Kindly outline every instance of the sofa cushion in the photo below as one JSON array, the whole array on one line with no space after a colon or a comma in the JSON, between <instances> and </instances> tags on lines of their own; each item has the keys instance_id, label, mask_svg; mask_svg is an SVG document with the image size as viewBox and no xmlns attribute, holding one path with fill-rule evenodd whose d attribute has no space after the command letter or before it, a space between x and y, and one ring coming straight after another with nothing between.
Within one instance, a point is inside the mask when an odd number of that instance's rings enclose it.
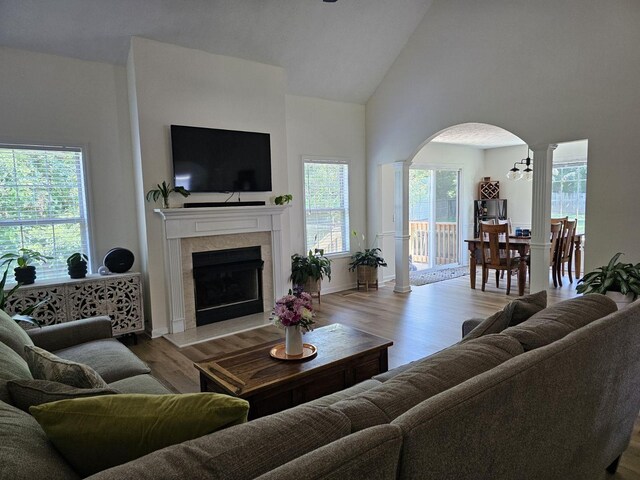
<instances>
[{"instance_id":1,"label":"sofa cushion","mask_svg":"<svg viewBox=\"0 0 640 480\"><path fill-rule=\"evenodd\" d=\"M159 381L149 374L142 374L116 381L109 384L109 387L117 390L122 393L132 394L136 393L143 394L165 394L174 393L166 387Z\"/></svg>"},{"instance_id":2,"label":"sofa cushion","mask_svg":"<svg viewBox=\"0 0 640 480\"><path fill-rule=\"evenodd\" d=\"M27 480L36 479L59 480L72 480L80 478L57 452L33 417L26 413L3 402L0 402L0 478L10 480Z\"/></svg>"},{"instance_id":3,"label":"sofa cushion","mask_svg":"<svg viewBox=\"0 0 640 480\"><path fill-rule=\"evenodd\" d=\"M7 313L0 309L0 341L11 348L17 353L24 358L24 347L28 345L33 345L33 342L24 329L19 326L17 322L10 317Z\"/></svg>"},{"instance_id":4,"label":"sofa cushion","mask_svg":"<svg viewBox=\"0 0 640 480\"><path fill-rule=\"evenodd\" d=\"M0 401L2 401L10 404L11 401L7 386L8 381L13 380L34 379L25 360L12 349L3 343L0 343Z\"/></svg>"},{"instance_id":5,"label":"sofa cushion","mask_svg":"<svg viewBox=\"0 0 640 480\"><path fill-rule=\"evenodd\" d=\"M542 310L547 307L547 292L544 290L539 292L521 297L514 300L509 303L500 311L481 322L476 326L464 337L463 341L468 341L489 334L502 332L506 328L517 325L521 323ZM463 335L465 334L469 326L463 323ZM475 319L468 321L471 323L476 323Z\"/></svg>"},{"instance_id":6,"label":"sofa cushion","mask_svg":"<svg viewBox=\"0 0 640 480\"><path fill-rule=\"evenodd\" d=\"M357 394L371 389L381 384L380 381L369 379L345 389L308 402L304 405L313 406L329 406L340 401L351 397Z\"/></svg>"},{"instance_id":7,"label":"sofa cushion","mask_svg":"<svg viewBox=\"0 0 640 480\"><path fill-rule=\"evenodd\" d=\"M501 334L491 334L463 343L459 343L417 362L410 368L383 383L379 386L328 407L340 411L350 418L353 432L379 424L388 423L422 401L465 381L506 361L522 353L523 349L519 342L508 336Z\"/></svg>"},{"instance_id":8,"label":"sofa cushion","mask_svg":"<svg viewBox=\"0 0 640 480\"><path fill-rule=\"evenodd\" d=\"M239 398L213 393L195 393L191 394L159 395L123 394L60 401L31 407L30 411L57 449L76 470L83 475L89 475L105 469L125 463L159 449L211 433L219 429L246 422L249 408L248 402Z\"/></svg>"},{"instance_id":9,"label":"sofa cushion","mask_svg":"<svg viewBox=\"0 0 640 480\"><path fill-rule=\"evenodd\" d=\"M345 437L296 459L261 476L257 480L324 480L366 479L370 480L381 479L395 479L397 470L402 440L402 433L399 427L392 425L380 425Z\"/></svg>"},{"instance_id":10,"label":"sofa cushion","mask_svg":"<svg viewBox=\"0 0 640 480\"><path fill-rule=\"evenodd\" d=\"M12 403L16 407L26 412L29 412L29 407L60 400L105 395L111 395L121 393L113 388L78 388L66 385L62 383L43 380L13 380L6 383Z\"/></svg>"},{"instance_id":11,"label":"sofa cushion","mask_svg":"<svg viewBox=\"0 0 640 480\"><path fill-rule=\"evenodd\" d=\"M385 382L390 379L403 372L415 365L416 361L413 361L382 373L371 378L380 382Z\"/></svg>"},{"instance_id":12,"label":"sofa cushion","mask_svg":"<svg viewBox=\"0 0 640 480\"><path fill-rule=\"evenodd\" d=\"M516 326L506 329L503 333L517 339L526 351L544 346L562 338L573 331L582 327L617 310L615 302L605 295L597 294L589 294L584 296L560 302L537 313L526 321Z\"/></svg>"},{"instance_id":13,"label":"sofa cushion","mask_svg":"<svg viewBox=\"0 0 640 480\"><path fill-rule=\"evenodd\" d=\"M81 363L89 366L96 370L104 380L108 383L114 382L132 376L150 373L150 368L126 347L116 339L112 338L92 341L67 348L55 352L59 357Z\"/></svg>"},{"instance_id":14,"label":"sofa cushion","mask_svg":"<svg viewBox=\"0 0 640 480\"><path fill-rule=\"evenodd\" d=\"M27 363L34 379L47 380L61 383L78 388L106 388L107 384L94 369L88 366L83 364L61 358L47 351L36 346L26 346L25 350Z\"/></svg>"},{"instance_id":15,"label":"sofa cushion","mask_svg":"<svg viewBox=\"0 0 640 480\"><path fill-rule=\"evenodd\" d=\"M102 472L94 476L91 480L133 480L161 478L166 479L183 479L186 475L191 480L219 479L232 480L250 480L347 435L351 432L349 419L339 412L325 407L311 407L304 405L272 415L267 416L208 435L154 452L135 461Z\"/></svg>"}]
</instances>

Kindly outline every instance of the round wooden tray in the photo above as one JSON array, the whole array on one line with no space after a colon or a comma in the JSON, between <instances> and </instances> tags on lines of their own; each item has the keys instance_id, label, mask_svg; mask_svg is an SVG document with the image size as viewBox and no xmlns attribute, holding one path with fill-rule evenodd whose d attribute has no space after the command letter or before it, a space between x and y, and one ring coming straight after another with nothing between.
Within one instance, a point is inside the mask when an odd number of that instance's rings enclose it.
<instances>
[{"instance_id":1,"label":"round wooden tray","mask_svg":"<svg viewBox=\"0 0 640 480\"><path fill-rule=\"evenodd\" d=\"M317 346L307 343L303 343L303 353L300 355L287 355L285 352L285 344L281 343L274 346L270 351L270 356L277 359L286 361L305 360L311 359L317 355Z\"/></svg>"}]
</instances>

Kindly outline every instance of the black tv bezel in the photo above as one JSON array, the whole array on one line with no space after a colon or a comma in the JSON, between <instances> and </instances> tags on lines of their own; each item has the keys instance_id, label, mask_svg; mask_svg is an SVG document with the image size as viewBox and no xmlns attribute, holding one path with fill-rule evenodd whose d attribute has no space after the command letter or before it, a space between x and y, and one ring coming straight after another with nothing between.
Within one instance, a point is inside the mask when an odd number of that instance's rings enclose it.
<instances>
[{"instance_id":1,"label":"black tv bezel","mask_svg":"<svg viewBox=\"0 0 640 480\"><path fill-rule=\"evenodd\" d=\"M174 185L177 185L176 180L175 165L173 143L173 127L199 129L203 130L220 131L247 134L253 134L266 135L269 140L269 168L268 189L252 190L201 190L188 190L193 193L247 193L267 193L273 191L273 181L271 146L271 134L267 132L263 132L239 130L235 130L219 128L188 125L183 125L171 124L169 130L171 157L172 174Z\"/></svg>"}]
</instances>

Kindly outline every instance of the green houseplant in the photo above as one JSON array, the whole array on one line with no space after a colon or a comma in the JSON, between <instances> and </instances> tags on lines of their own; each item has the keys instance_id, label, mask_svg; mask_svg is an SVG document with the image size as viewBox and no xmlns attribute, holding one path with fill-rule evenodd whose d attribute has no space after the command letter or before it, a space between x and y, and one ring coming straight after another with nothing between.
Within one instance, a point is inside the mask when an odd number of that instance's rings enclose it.
<instances>
[{"instance_id":1,"label":"green houseplant","mask_svg":"<svg viewBox=\"0 0 640 480\"><path fill-rule=\"evenodd\" d=\"M155 202L161 197L163 201L163 208L169 208L169 197L171 193L177 193L187 198L190 194L188 190L181 186L171 187L171 184L163 180L162 184L157 184L155 188L148 191L146 195L146 200L149 202L153 201Z\"/></svg>"},{"instance_id":2,"label":"green houseplant","mask_svg":"<svg viewBox=\"0 0 640 480\"><path fill-rule=\"evenodd\" d=\"M611 258L607 265L596 268L593 272L586 274L583 278L579 280L576 289L579 294L596 293L605 294L613 298L617 302L619 308L637 299L640 294L640 263L637 264L618 262L619 257L624 254L619 252Z\"/></svg>"},{"instance_id":3,"label":"green houseplant","mask_svg":"<svg viewBox=\"0 0 640 480\"><path fill-rule=\"evenodd\" d=\"M293 197L292 194L283 194L285 195L276 196L273 202L277 205L283 205L287 204L292 201Z\"/></svg>"},{"instance_id":4,"label":"green houseplant","mask_svg":"<svg viewBox=\"0 0 640 480\"><path fill-rule=\"evenodd\" d=\"M365 289L372 285L378 286L378 280L377 269L381 266L387 267L387 264L381 256L381 248L372 248L370 249L364 249L364 251L358 251L353 254L349 266L349 271L356 271L358 289L361 284L365 285Z\"/></svg>"},{"instance_id":5,"label":"green houseplant","mask_svg":"<svg viewBox=\"0 0 640 480\"><path fill-rule=\"evenodd\" d=\"M309 250L307 255L294 254L291 258L291 274L290 279L294 287L302 287L305 292L312 293L320 293L321 281L325 276L330 282L331 278L331 260L324 256L324 249L315 249L315 251Z\"/></svg>"},{"instance_id":6,"label":"green houseplant","mask_svg":"<svg viewBox=\"0 0 640 480\"><path fill-rule=\"evenodd\" d=\"M87 273L87 266L88 258L86 254L78 252L75 252L68 257L66 261L68 267L68 271L70 278L75 279L85 278Z\"/></svg>"},{"instance_id":7,"label":"green houseplant","mask_svg":"<svg viewBox=\"0 0 640 480\"><path fill-rule=\"evenodd\" d=\"M36 267L31 263L38 262L45 263L53 257L44 255L37 251L25 248L18 249L18 253L7 253L1 256L0 259L3 265L12 261L17 260L17 266L14 270L16 282L25 285L32 284L35 282L36 274Z\"/></svg>"},{"instance_id":8,"label":"green houseplant","mask_svg":"<svg viewBox=\"0 0 640 480\"><path fill-rule=\"evenodd\" d=\"M0 280L0 310L6 311L8 299L16 292L21 285L19 282L9 290L5 290L6 281L10 265L13 260L10 260L3 262L6 266L4 271ZM14 315L13 319L18 322L25 322L39 327L41 326L41 322L29 316L38 308L49 301L49 297L44 299L22 310L18 315Z\"/></svg>"}]
</instances>

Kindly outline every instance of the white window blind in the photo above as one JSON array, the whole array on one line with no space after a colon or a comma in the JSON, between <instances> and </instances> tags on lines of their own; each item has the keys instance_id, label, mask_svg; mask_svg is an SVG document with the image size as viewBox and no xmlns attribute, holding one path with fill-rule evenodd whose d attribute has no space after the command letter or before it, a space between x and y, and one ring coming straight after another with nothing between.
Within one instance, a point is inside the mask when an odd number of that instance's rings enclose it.
<instances>
[{"instance_id":1,"label":"white window blind","mask_svg":"<svg viewBox=\"0 0 640 480\"><path fill-rule=\"evenodd\" d=\"M37 280L67 277L66 257L75 252L89 254L89 240L82 149L73 147L51 147L4 145L0 144L0 255L7 253L18 253L18 248L28 248L52 257L46 264L36 263ZM14 279L10 272L8 281Z\"/></svg>"},{"instance_id":2,"label":"white window blind","mask_svg":"<svg viewBox=\"0 0 640 480\"><path fill-rule=\"evenodd\" d=\"M348 164L344 162L317 161L305 159L304 164L305 219L306 233L306 250L323 249L325 254L349 252L349 211Z\"/></svg>"}]
</instances>

